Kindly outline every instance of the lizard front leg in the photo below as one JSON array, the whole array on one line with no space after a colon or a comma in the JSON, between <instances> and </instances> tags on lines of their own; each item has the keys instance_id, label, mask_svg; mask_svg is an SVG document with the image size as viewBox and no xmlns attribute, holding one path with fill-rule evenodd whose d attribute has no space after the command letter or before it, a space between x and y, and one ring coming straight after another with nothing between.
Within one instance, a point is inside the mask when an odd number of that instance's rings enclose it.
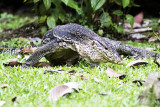
<instances>
[{"instance_id":1,"label":"lizard front leg","mask_svg":"<svg viewBox=\"0 0 160 107\"><path fill-rule=\"evenodd\" d=\"M53 53L60 47L57 41L58 40L53 40L47 44L44 45L35 50L35 52L33 52L33 54L26 60L25 64L28 65L33 65L38 62L41 58L50 53Z\"/></svg>"}]
</instances>

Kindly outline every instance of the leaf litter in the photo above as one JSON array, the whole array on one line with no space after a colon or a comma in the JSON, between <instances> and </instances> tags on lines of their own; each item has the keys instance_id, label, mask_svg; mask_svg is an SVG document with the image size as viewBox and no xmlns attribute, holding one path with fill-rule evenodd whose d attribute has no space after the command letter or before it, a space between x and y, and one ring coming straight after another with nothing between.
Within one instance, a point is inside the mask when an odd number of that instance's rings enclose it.
<instances>
[{"instance_id":1,"label":"leaf litter","mask_svg":"<svg viewBox=\"0 0 160 107\"><path fill-rule=\"evenodd\" d=\"M121 74L120 74L116 72L112 69L109 67L108 66L106 72L108 77L113 77L121 79L122 79L127 75Z\"/></svg>"},{"instance_id":2,"label":"leaf litter","mask_svg":"<svg viewBox=\"0 0 160 107\"><path fill-rule=\"evenodd\" d=\"M49 100L51 101L55 101L59 100L59 98L65 95L73 92L73 89L77 91L78 93L79 91L79 87L77 83L75 82L69 82L62 85L59 85L51 89L49 96Z\"/></svg>"},{"instance_id":3,"label":"leaf litter","mask_svg":"<svg viewBox=\"0 0 160 107\"><path fill-rule=\"evenodd\" d=\"M148 64L148 62L141 60L134 60L136 61L132 61L125 66L127 67L131 67L135 66Z\"/></svg>"}]
</instances>

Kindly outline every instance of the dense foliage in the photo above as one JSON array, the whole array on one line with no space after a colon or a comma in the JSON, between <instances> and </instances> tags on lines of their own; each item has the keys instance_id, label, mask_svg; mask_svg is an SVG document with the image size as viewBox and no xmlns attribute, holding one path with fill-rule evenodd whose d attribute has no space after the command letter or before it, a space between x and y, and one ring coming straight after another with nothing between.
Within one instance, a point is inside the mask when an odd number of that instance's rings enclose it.
<instances>
[{"instance_id":1,"label":"dense foliage","mask_svg":"<svg viewBox=\"0 0 160 107\"><path fill-rule=\"evenodd\" d=\"M104 31L108 33L112 31L112 33L120 33L123 31L123 27L119 23L119 22L123 23L125 18L133 27L133 24L134 20L132 15L127 14L131 6L138 6L134 4L133 0L24 0L24 2L30 3L34 3L35 7L34 9L39 16L40 16L39 21L40 23L44 23L48 25L49 28L52 28L56 26L56 24L74 23L78 23L84 26L88 27L93 30L98 30L98 34L101 35L105 34L104 33ZM43 28L42 30L46 29L45 27L41 27Z\"/></svg>"}]
</instances>

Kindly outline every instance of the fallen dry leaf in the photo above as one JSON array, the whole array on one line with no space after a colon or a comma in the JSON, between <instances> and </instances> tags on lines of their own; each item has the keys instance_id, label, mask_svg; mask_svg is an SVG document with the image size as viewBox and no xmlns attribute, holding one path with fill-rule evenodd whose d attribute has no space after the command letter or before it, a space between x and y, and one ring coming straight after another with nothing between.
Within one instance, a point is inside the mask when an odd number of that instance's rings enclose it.
<instances>
[{"instance_id":1,"label":"fallen dry leaf","mask_svg":"<svg viewBox=\"0 0 160 107\"><path fill-rule=\"evenodd\" d=\"M152 42L158 41L158 38L155 36L151 36L153 37L150 37L148 41L149 43Z\"/></svg>"},{"instance_id":2,"label":"fallen dry leaf","mask_svg":"<svg viewBox=\"0 0 160 107\"><path fill-rule=\"evenodd\" d=\"M10 85L6 84L1 84L0 87L2 88L6 88Z\"/></svg>"},{"instance_id":3,"label":"fallen dry leaf","mask_svg":"<svg viewBox=\"0 0 160 107\"><path fill-rule=\"evenodd\" d=\"M145 27L152 23L152 20L147 20L143 21L143 22L142 26Z\"/></svg>"},{"instance_id":4,"label":"fallen dry leaf","mask_svg":"<svg viewBox=\"0 0 160 107\"><path fill-rule=\"evenodd\" d=\"M81 80L89 80L87 78L82 75L80 76Z\"/></svg>"},{"instance_id":5,"label":"fallen dry leaf","mask_svg":"<svg viewBox=\"0 0 160 107\"><path fill-rule=\"evenodd\" d=\"M18 39L19 41L23 41L25 39L23 37L19 37Z\"/></svg>"},{"instance_id":6,"label":"fallen dry leaf","mask_svg":"<svg viewBox=\"0 0 160 107\"><path fill-rule=\"evenodd\" d=\"M109 67L108 66L106 72L108 77L113 77L122 79L126 76L124 74L120 74L116 72Z\"/></svg>"},{"instance_id":7,"label":"fallen dry leaf","mask_svg":"<svg viewBox=\"0 0 160 107\"><path fill-rule=\"evenodd\" d=\"M70 82L68 83L63 84L65 85L60 85L55 87L51 89L49 96L49 100L52 101L56 101L61 97L66 94L73 92L72 88L73 89L74 89L78 91L79 91L78 86L79 85L75 82Z\"/></svg>"},{"instance_id":8,"label":"fallen dry leaf","mask_svg":"<svg viewBox=\"0 0 160 107\"><path fill-rule=\"evenodd\" d=\"M145 81L143 80L135 80L131 82L134 83L138 85L138 86L142 86L143 85Z\"/></svg>"},{"instance_id":9,"label":"fallen dry leaf","mask_svg":"<svg viewBox=\"0 0 160 107\"><path fill-rule=\"evenodd\" d=\"M44 74L49 73L61 73L65 71L66 70L46 70L45 69Z\"/></svg>"},{"instance_id":10,"label":"fallen dry leaf","mask_svg":"<svg viewBox=\"0 0 160 107\"><path fill-rule=\"evenodd\" d=\"M134 60L136 61L132 61L128 64L127 65L126 67L131 67L141 65L148 64L148 62L141 60Z\"/></svg>"},{"instance_id":11,"label":"fallen dry leaf","mask_svg":"<svg viewBox=\"0 0 160 107\"><path fill-rule=\"evenodd\" d=\"M15 98L12 98L12 102L15 102L17 99L17 97L13 97Z\"/></svg>"},{"instance_id":12,"label":"fallen dry leaf","mask_svg":"<svg viewBox=\"0 0 160 107\"><path fill-rule=\"evenodd\" d=\"M70 82L63 84L71 88L77 90L75 91L79 92L79 87L77 83L75 82Z\"/></svg>"},{"instance_id":13,"label":"fallen dry leaf","mask_svg":"<svg viewBox=\"0 0 160 107\"><path fill-rule=\"evenodd\" d=\"M67 72L71 75L77 74L76 73L76 71L74 70L70 71Z\"/></svg>"},{"instance_id":14,"label":"fallen dry leaf","mask_svg":"<svg viewBox=\"0 0 160 107\"><path fill-rule=\"evenodd\" d=\"M35 64L34 63L33 67L51 67L51 65L49 63L45 62L39 62Z\"/></svg>"},{"instance_id":15,"label":"fallen dry leaf","mask_svg":"<svg viewBox=\"0 0 160 107\"><path fill-rule=\"evenodd\" d=\"M54 87L51 91L49 96L49 100L52 101L56 101L62 96L68 93L71 93L72 91L72 89L65 85L61 85Z\"/></svg>"},{"instance_id":16,"label":"fallen dry leaf","mask_svg":"<svg viewBox=\"0 0 160 107\"><path fill-rule=\"evenodd\" d=\"M21 65L23 64L17 61L12 61L8 63L3 63L4 66L11 66L12 67Z\"/></svg>"},{"instance_id":17,"label":"fallen dry leaf","mask_svg":"<svg viewBox=\"0 0 160 107\"><path fill-rule=\"evenodd\" d=\"M138 14L134 17L134 21L133 28L140 28L143 20L143 12L142 12ZM131 28L131 25L129 23L125 23L124 26L126 28Z\"/></svg>"},{"instance_id":18,"label":"fallen dry leaf","mask_svg":"<svg viewBox=\"0 0 160 107\"><path fill-rule=\"evenodd\" d=\"M22 54L30 54L34 52L37 48L37 47L30 48L26 47L22 48L24 49L18 50L17 49L17 53Z\"/></svg>"},{"instance_id":19,"label":"fallen dry leaf","mask_svg":"<svg viewBox=\"0 0 160 107\"><path fill-rule=\"evenodd\" d=\"M99 95L113 95L110 93L106 93L102 92L104 93L99 93Z\"/></svg>"},{"instance_id":20,"label":"fallen dry leaf","mask_svg":"<svg viewBox=\"0 0 160 107\"><path fill-rule=\"evenodd\" d=\"M5 103L5 101L0 101L0 107L4 105Z\"/></svg>"},{"instance_id":21,"label":"fallen dry leaf","mask_svg":"<svg viewBox=\"0 0 160 107\"><path fill-rule=\"evenodd\" d=\"M143 12L138 13L134 18L134 21L135 23L142 24L143 18Z\"/></svg>"}]
</instances>

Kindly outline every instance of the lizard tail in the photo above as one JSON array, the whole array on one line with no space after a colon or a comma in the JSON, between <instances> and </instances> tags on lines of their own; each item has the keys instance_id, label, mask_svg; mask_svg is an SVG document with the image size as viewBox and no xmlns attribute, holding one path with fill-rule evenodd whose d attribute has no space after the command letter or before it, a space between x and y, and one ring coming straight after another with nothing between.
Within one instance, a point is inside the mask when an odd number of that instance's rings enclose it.
<instances>
[{"instance_id":1,"label":"lizard tail","mask_svg":"<svg viewBox=\"0 0 160 107\"><path fill-rule=\"evenodd\" d=\"M23 48L13 48L2 46L0 46L0 54L3 53L12 54L10 55L15 55L19 54L18 51L19 51Z\"/></svg>"}]
</instances>

